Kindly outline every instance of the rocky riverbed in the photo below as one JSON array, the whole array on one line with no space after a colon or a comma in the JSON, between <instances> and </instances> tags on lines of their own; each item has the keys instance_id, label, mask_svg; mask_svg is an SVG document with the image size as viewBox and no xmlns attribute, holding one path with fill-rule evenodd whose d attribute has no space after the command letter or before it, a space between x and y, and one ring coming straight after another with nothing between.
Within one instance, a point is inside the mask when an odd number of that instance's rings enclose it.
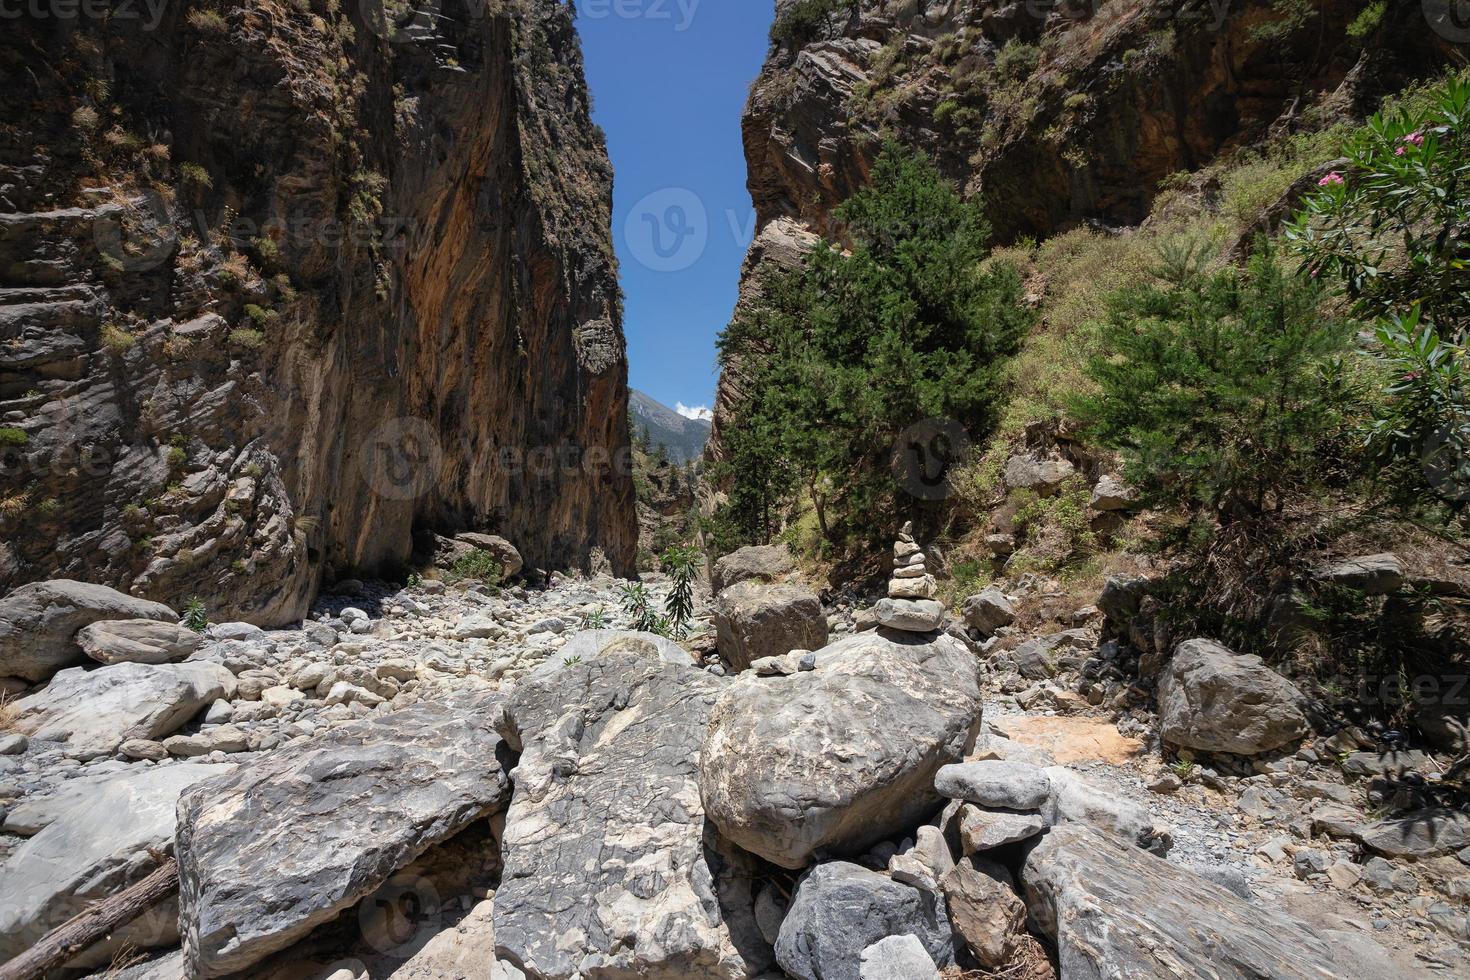
<instances>
[{"instance_id":1,"label":"rocky riverbed","mask_svg":"<svg viewBox=\"0 0 1470 980\"><path fill-rule=\"evenodd\" d=\"M180 894L81 955L71 966L157 980L188 976L334 977L921 976L939 969L1033 969L1038 977L1103 967L1138 976L1140 949L1164 949L1181 963L1229 962L1225 976L1467 973L1468 842L1457 814L1422 809L1418 823L1382 819L1385 773L1438 765L1432 756L1379 752L1360 731L1308 737L1252 758L1204 753L1165 766L1151 707L1119 686L1098 696L1087 665L1105 645L1095 610L1064 634L993 641L996 596L966 604L966 618L988 617L979 631L926 599L922 624L880 602L818 602L782 556L752 552L714 570L721 594L697 594L694 632L681 644L629 630L618 579L552 576L536 584L342 582L295 630L215 623L194 637L62 622L86 647L57 644L53 677L8 705L10 734L0 739L0 959L17 955L94 900L122 891L173 855L180 863ZM1119 917L1103 941L1080 910L1100 901ZM1200 908L1204 931L1169 920L1181 908ZM659 606L670 586L653 576L645 585ZM1036 661L1048 665L1042 680L1023 676Z\"/></svg>"}]
</instances>

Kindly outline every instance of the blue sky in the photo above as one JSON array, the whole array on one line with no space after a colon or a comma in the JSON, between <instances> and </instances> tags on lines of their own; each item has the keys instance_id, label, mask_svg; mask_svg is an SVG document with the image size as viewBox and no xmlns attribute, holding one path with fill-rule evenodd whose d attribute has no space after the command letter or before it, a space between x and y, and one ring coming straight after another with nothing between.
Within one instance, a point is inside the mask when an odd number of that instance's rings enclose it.
<instances>
[{"instance_id":1,"label":"blue sky","mask_svg":"<svg viewBox=\"0 0 1470 980\"><path fill-rule=\"evenodd\" d=\"M625 297L631 385L670 406L712 406L716 379L715 338L728 321L736 299L740 266L754 230L739 123L748 91L766 55L774 5L770 0L578 0L578 19L596 120L605 130L616 175L613 231Z\"/></svg>"}]
</instances>

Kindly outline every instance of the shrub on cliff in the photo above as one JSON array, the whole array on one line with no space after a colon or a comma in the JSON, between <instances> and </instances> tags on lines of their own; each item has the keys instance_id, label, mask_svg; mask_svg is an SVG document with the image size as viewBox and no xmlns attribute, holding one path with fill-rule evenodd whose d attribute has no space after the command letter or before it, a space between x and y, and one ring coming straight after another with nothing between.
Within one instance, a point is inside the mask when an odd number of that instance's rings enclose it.
<instances>
[{"instance_id":1,"label":"shrub on cliff","mask_svg":"<svg viewBox=\"0 0 1470 980\"><path fill-rule=\"evenodd\" d=\"M1281 509L1292 495L1308 491L1348 429L1347 413L1354 401L1343 380L1340 361L1352 338L1353 324L1319 314L1324 288L1282 269L1273 250L1262 242L1245 270L1207 270L1193 247L1166 251L1155 282L1122 290L1111 297L1109 318L1102 328L1102 355L1093 358L1086 369L1099 391L1076 401L1075 414L1099 441L1122 452L1128 478L1160 505L1207 509L1224 523Z\"/></svg>"},{"instance_id":2,"label":"shrub on cliff","mask_svg":"<svg viewBox=\"0 0 1470 980\"><path fill-rule=\"evenodd\" d=\"M1015 352L1032 318L1022 305L1020 279L1010 265L987 265L989 228L977 203L965 201L924 156L889 146L876 161L871 184L836 211L851 244L849 252L820 243L801 268L775 275L761 300L741 314L720 339L723 359L739 358L752 379L729 436L730 516L748 540L769 540L794 494L810 499L821 535L829 541L880 536L909 498L893 473L894 454L905 434L916 425L959 426L977 440L993 427L1004 360Z\"/></svg>"}]
</instances>

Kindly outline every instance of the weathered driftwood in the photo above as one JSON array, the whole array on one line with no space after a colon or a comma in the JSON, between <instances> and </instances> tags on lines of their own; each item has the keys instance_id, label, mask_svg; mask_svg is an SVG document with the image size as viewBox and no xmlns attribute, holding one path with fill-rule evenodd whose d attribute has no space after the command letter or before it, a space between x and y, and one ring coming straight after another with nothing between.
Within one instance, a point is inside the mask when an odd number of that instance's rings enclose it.
<instances>
[{"instance_id":1,"label":"weathered driftwood","mask_svg":"<svg viewBox=\"0 0 1470 980\"><path fill-rule=\"evenodd\" d=\"M0 966L0 980L37 980L117 929L129 923L177 891L179 882L177 862L170 859L145 879L117 895L109 897L52 930L27 951Z\"/></svg>"}]
</instances>

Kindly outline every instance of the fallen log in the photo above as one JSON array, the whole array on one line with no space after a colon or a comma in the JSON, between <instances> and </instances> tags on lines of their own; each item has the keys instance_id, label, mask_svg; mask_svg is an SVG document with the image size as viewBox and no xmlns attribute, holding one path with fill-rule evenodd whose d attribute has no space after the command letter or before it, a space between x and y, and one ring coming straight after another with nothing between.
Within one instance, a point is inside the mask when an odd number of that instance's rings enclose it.
<instances>
[{"instance_id":1,"label":"fallen log","mask_svg":"<svg viewBox=\"0 0 1470 980\"><path fill-rule=\"evenodd\" d=\"M120 893L98 903L49 932L30 949L0 966L0 980L37 980L120 927L126 925L178 890L179 878L177 862L171 859L142 881Z\"/></svg>"}]
</instances>

